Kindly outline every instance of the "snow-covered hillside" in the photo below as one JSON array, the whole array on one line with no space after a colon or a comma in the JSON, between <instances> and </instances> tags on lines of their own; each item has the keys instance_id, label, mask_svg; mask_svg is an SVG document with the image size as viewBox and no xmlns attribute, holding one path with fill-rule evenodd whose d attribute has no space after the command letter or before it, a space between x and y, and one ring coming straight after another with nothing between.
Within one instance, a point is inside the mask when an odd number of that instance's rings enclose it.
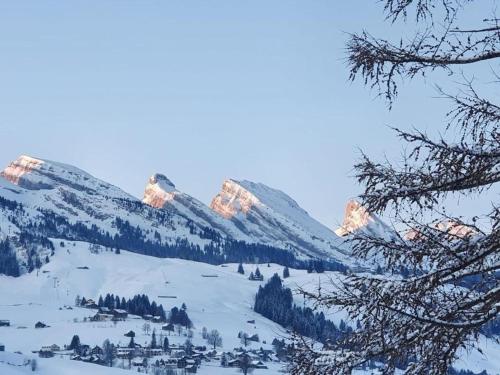
<instances>
[{"instance_id":1,"label":"snow-covered hillside","mask_svg":"<svg viewBox=\"0 0 500 375\"><path fill-rule=\"evenodd\" d=\"M119 255L111 251L91 252L88 243L66 241L63 248L58 240L57 244L54 257L38 271L17 278L0 276L0 319L11 320L11 327L0 327L0 340L9 352L19 351L26 355L45 346L56 344L62 346L69 343L74 334L78 334L82 342L92 346L101 344L106 338L126 346L128 338L123 336L129 329L136 332L136 342L142 344L152 338L142 332L143 319L129 319L116 325L111 322L84 322L83 319L96 313L84 308L67 309L63 306L73 306L77 295L96 299L100 294L113 293L127 298L139 294L147 294L150 299L163 304L166 309L186 303L189 315L194 325L193 345L207 345L201 336L202 327L218 330L222 335L224 351L241 345L237 332L242 331L259 335L261 343L251 343L251 347L271 348L270 344L275 337L281 338L287 335L283 328L252 311L254 298L260 282L248 280L247 276L237 273L237 263L218 266L177 259L160 259L123 251ZM286 284L294 288L305 285L314 288L319 276L310 274L305 271L292 269ZM259 266L265 281L276 272L281 274L283 267L272 264ZM169 337L171 343L183 343L187 337L173 334ZM269 371L259 370L260 374L275 374L281 366L272 363ZM34 329L36 321L42 321L50 327L43 329ZM200 374L212 374L209 366L201 366ZM150 323L159 333L162 324ZM256 265L245 265L247 272L254 270ZM55 358L39 360L41 366ZM325 273L321 278L332 276L336 273ZM167 295L172 298L160 298Z\"/></svg>"},{"instance_id":2,"label":"snow-covered hillside","mask_svg":"<svg viewBox=\"0 0 500 375\"><path fill-rule=\"evenodd\" d=\"M57 239L55 254L40 270L17 278L0 276L0 319L9 319L11 327L0 327L0 340L10 353L20 351L26 359L37 357L31 352L38 350L43 346L68 344L74 334L79 335L81 342L92 346L101 345L105 338L125 346L129 339L123 335L130 330L136 331L136 342L140 344L150 342L151 336L144 333L142 329L144 321L132 317L115 325L111 321L93 322L83 320L95 314L95 310L73 307L76 295L96 299L100 294L113 293L127 298L137 294L147 294L150 299L162 304L166 309L186 303L188 313L194 324L193 345L207 345L201 335L202 327L217 329L222 335L224 352L242 345L236 334L241 331L259 335L261 343L251 343L250 348L270 348L272 339L286 337L287 333L283 328L256 313L252 309L255 294L261 282L248 280L247 276L237 273L237 264L228 264L217 266L177 259L160 259L123 251L119 254L102 249L97 253L89 250L90 244L82 242L65 242L63 247ZM39 373L43 375L82 374L91 372L97 374L126 374L125 370L113 369L57 357L46 359L38 358ZM456 367L469 368L478 371L485 369L494 375L498 369L498 362L495 356L500 347L491 341L482 340L483 355L475 353L462 356ZM303 270L290 269L290 278L285 279L286 285L294 290L300 286L310 290L316 288L319 282L327 289L328 280L342 277L341 273L309 274ZM209 362L201 366L198 372L203 375L228 374L237 374L237 369L221 368L215 363ZM5 375L27 374L28 369L4 364L0 353L0 374ZM275 273L281 274L283 267L273 264L269 266L260 264L260 269L264 277L263 284ZM255 370L256 374L279 374L283 363L269 363L268 370ZM326 311L327 318L337 323L346 318L344 314ZM168 337L171 343L183 343L187 337L173 333ZM40 320L50 327L35 330L34 324ZM243 264L247 273L255 269L255 265ZM159 333L163 324L150 323ZM296 304L303 305L302 297L296 296Z\"/></svg>"}]
</instances>

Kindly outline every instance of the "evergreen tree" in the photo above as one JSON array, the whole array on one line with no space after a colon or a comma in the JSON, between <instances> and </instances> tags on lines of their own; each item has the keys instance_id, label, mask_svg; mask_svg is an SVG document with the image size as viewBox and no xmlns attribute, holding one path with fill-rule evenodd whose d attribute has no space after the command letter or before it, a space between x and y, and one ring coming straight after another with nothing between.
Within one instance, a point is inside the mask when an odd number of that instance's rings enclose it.
<instances>
[{"instance_id":1,"label":"evergreen tree","mask_svg":"<svg viewBox=\"0 0 500 375\"><path fill-rule=\"evenodd\" d=\"M241 263L239 263L238 267L237 272L243 275L245 273L244 271L243 264Z\"/></svg>"},{"instance_id":2,"label":"evergreen tree","mask_svg":"<svg viewBox=\"0 0 500 375\"><path fill-rule=\"evenodd\" d=\"M293 304L293 296L291 290L283 286L282 281L277 274L274 274L264 287L260 286L255 299L254 310L284 327L290 328L295 332L324 343L328 340L333 340L344 336L344 334L352 332L351 327L345 326L343 331L339 330L334 323L325 319L323 312L317 313L310 308L304 308L298 307ZM247 335L241 332L241 335Z\"/></svg>"},{"instance_id":3,"label":"evergreen tree","mask_svg":"<svg viewBox=\"0 0 500 375\"><path fill-rule=\"evenodd\" d=\"M134 337L132 337L131 336L130 341L128 345L128 348L135 348L135 344Z\"/></svg>"},{"instance_id":4,"label":"evergreen tree","mask_svg":"<svg viewBox=\"0 0 500 375\"><path fill-rule=\"evenodd\" d=\"M69 350L74 350L78 352L79 351L81 346L80 339L78 335L74 335L69 346L68 347Z\"/></svg>"},{"instance_id":5,"label":"evergreen tree","mask_svg":"<svg viewBox=\"0 0 500 375\"><path fill-rule=\"evenodd\" d=\"M151 348L155 349L157 346L156 337L156 333L155 329L153 329L151 341Z\"/></svg>"},{"instance_id":6,"label":"evergreen tree","mask_svg":"<svg viewBox=\"0 0 500 375\"><path fill-rule=\"evenodd\" d=\"M0 241L0 274L3 274L16 277L20 276L20 271L19 266L15 252L10 243L10 241L8 238L3 241Z\"/></svg>"},{"instance_id":7,"label":"evergreen tree","mask_svg":"<svg viewBox=\"0 0 500 375\"><path fill-rule=\"evenodd\" d=\"M255 271L255 276L258 278L260 278L262 275L258 267L257 267Z\"/></svg>"},{"instance_id":8,"label":"evergreen tree","mask_svg":"<svg viewBox=\"0 0 500 375\"><path fill-rule=\"evenodd\" d=\"M165 352L169 350L169 341L167 337L165 337L163 341L163 349Z\"/></svg>"},{"instance_id":9,"label":"evergreen tree","mask_svg":"<svg viewBox=\"0 0 500 375\"><path fill-rule=\"evenodd\" d=\"M286 265L285 268L283 270L283 277L284 279L290 277L290 274L289 269Z\"/></svg>"}]
</instances>

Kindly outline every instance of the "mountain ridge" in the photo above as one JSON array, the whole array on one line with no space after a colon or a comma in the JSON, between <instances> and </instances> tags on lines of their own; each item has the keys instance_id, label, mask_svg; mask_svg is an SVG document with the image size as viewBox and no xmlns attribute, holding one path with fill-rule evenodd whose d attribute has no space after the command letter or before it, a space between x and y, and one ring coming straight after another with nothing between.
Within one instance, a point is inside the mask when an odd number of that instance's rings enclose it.
<instances>
[{"instance_id":1,"label":"mountain ridge","mask_svg":"<svg viewBox=\"0 0 500 375\"><path fill-rule=\"evenodd\" d=\"M146 185L144 202L127 193L118 187L96 178L81 169L65 164L22 155L7 166L1 173L0 196L6 200L0 206L0 234L11 239L9 244L15 251L23 269L31 271L49 260L51 249L49 238L61 238L71 240L81 240L114 248L122 248L147 255L163 257L177 257L217 264L226 261L258 261L282 263L304 268L309 260L324 262L332 267L344 267L350 264L348 257L333 246L323 252L311 247L325 240L310 236L308 243L302 233L285 241L276 236L253 237L240 223L225 219L197 199L177 190L172 182L164 175L154 174ZM274 225L276 233L291 229L283 224L296 224L288 217L284 222L283 215L277 214L261 224ZM309 221L314 220L285 194L272 189L273 193L279 196L297 212L306 215ZM267 214L279 212L272 210L266 206Z\"/></svg>"}]
</instances>

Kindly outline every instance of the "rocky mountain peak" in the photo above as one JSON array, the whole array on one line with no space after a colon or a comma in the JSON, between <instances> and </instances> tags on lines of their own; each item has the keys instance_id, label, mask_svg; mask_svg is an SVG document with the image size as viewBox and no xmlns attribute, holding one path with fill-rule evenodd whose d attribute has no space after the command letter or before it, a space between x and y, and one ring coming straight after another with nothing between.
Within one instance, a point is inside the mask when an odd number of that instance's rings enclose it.
<instances>
[{"instance_id":1,"label":"rocky mountain peak","mask_svg":"<svg viewBox=\"0 0 500 375\"><path fill-rule=\"evenodd\" d=\"M175 186L165 175L156 173L152 175L149 179L144 192L143 202L151 206L156 208L160 208L164 207L166 203L172 201L175 197L178 192L175 187Z\"/></svg>"},{"instance_id":2,"label":"rocky mountain peak","mask_svg":"<svg viewBox=\"0 0 500 375\"><path fill-rule=\"evenodd\" d=\"M350 200L347 204L345 210L344 216L342 224L335 232L338 236L345 236L358 230L367 227L370 223L375 221L373 216L356 200Z\"/></svg>"}]
</instances>

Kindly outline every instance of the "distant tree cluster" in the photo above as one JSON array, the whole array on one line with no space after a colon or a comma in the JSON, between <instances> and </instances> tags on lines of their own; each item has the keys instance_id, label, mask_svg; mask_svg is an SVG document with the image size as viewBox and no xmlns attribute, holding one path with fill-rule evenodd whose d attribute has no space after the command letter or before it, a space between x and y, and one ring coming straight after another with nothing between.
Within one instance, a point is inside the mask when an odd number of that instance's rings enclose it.
<instances>
[{"instance_id":1,"label":"distant tree cluster","mask_svg":"<svg viewBox=\"0 0 500 375\"><path fill-rule=\"evenodd\" d=\"M338 328L333 322L326 319L322 312L318 313L309 308L303 308L294 306L292 292L290 289L283 286L282 281L278 275L274 274L264 287L260 286L255 299L254 310L264 316L286 328L293 330L297 334L303 335L324 343L328 340L335 340L343 335L353 330L342 321Z\"/></svg>"},{"instance_id":2,"label":"distant tree cluster","mask_svg":"<svg viewBox=\"0 0 500 375\"><path fill-rule=\"evenodd\" d=\"M3 274L16 277L20 275L19 264L15 252L11 246L9 239L8 238L3 241L0 241L0 274Z\"/></svg>"},{"instance_id":3,"label":"distant tree cluster","mask_svg":"<svg viewBox=\"0 0 500 375\"><path fill-rule=\"evenodd\" d=\"M183 305L180 309L177 307L173 307L170 311L168 321L173 324L177 324L186 328L191 328L192 326L192 322L189 317L187 313L187 309L184 303Z\"/></svg>"},{"instance_id":4,"label":"distant tree cluster","mask_svg":"<svg viewBox=\"0 0 500 375\"><path fill-rule=\"evenodd\" d=\"M145 315L160 316L163 321L166 321L166 314L162 304L158 305L155 301L151 302L147 296L143 294L141 295L135 295L133 298L126 300L122 297L121 299L118 295L108 294L104 298L100 295L97 305L100 307L106 307L110 309L120 309L125 310L129 313L134 315L143 316Z\"/></svg>"},{"instance_id":5,"label":"distant tree cluster","mask_svg":"<svg viewBox=\"0 0 500 375\"><path fill-rule=\"evenodd\" d=\"M53 237L90 242L114 249L123 249L142 254L165 258L177 258L203 262L211 264L236 263L242 262L251 263L258 261L262 263L274 263L299 269L310 269L320 273L324 270L339 271L346 271L347 267L340 263L330 260L321 260L310 261L298 260L290 251L262 244L249 244L242 241L223 239L212 228L191 229L203 238L209 238L212 242L202 247L191 243L186 239L179 238L173 243L165 243L161 241L161 237L158 232L154 232L154 238L150 239L148 230L133 225L128 221L117 217L113 222L119 233L112 235L108 232L104 232L94 224L89 227L81 223L72 223L66 218L48 210L42 210L44 221L38 224L37 229L49 237ZM140 212L147 217L155 218L161 224L172 225L166 211L158 210L152 214L150 206L141 207L141 203L119 200L128 209ZM192 223L187 225L194 228Z\"/></svg>"}]
</instances>

